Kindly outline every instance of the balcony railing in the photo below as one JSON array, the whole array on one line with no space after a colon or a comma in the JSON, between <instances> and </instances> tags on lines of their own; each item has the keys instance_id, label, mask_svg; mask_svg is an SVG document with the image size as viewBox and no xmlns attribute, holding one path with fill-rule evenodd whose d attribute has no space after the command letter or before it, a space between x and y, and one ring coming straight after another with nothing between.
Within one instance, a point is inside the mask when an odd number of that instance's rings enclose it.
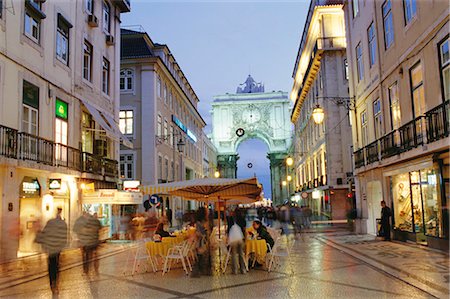
<instances>
[{"instance_id":1,"label":"balcony railing","mask_svg":"<svg viewBox=\"0 0 450 299\"><path fill-rule=\"evenodd\" d=\"M438 106L426 113L427 125L427 138L429 142L435 141L445 137L449 135L450 120L449 117L450 102L448 101Z\"/></svg>"},{"instance_id":2,"label":"balcony railing","mask_svg":"<svg viewBox=\"0 0 450 299\"><path fill-rule=\"evenodd\" d=\"M379 151L378 141L377 140L373 142L366 146L366 155L368 163L372 163L380 160L378 155Z\"/></svg>"},{"instance_id":3,"label":"balcony railing","mask_svg":"<svg viewBox=\"0 0 450 299\"><path fill-rule=\"evenodd\" d=\"M118 175L118 162L115 160L108 159L104 158L103 161L104 176L117 177Z\"/></svg>"},{"instance_id":4,"label":"balcony railing","mask_svg":"<svg viewBox=\"0 0 450 299\"><path fill-rule=\"evenodd\" d=\"M0 154L1 156L5 156L9 158L17 158L17 134L18 134L17 130L11 128L5 127L0 125Z\"/></svg>"},{"instance_id":5,"label":"balcony railing","mask_svg":"<svg viewBox=\"0 0 450 299\"><path fill-rule=\"evenodd\" d=\"M23 132L19 132L18 135L19 145L18 158L24 160L28 160L49 165L53 165L54 151L54 144L53 142L31 134Z\"/></svg>"},{"instance_id":6,"label":"balcony railing","mask_svg":"<svg viewBox=\"0 0 450 299\"><path fill-rule=\"evenodd\" d=\"M404 125L397 130L391 132L382 137L378 140L354 152L355 167L358 168L376 161L387 158L412 149L424 144L428 144L449 136L450 130L450 101L448 100L440 105Z\"/></svg>"},{"instance_id":7,"label":"balcony railing","mask_svg":"<svg viewBox=\"0 0 450 299\"><path fill-rule=\"evenodd\" d=\"M25 160L52 166L60 167L64 167L75 170L101 175L116 177L118 176L118 162L107 158L96 156L90 153L82 152L78 149L51 141L28 133L18 131L8 127L0 125L0 156L15 159Z\"/></svg>"},{"instance_id":8,"label":"balcony railing","mask_svg":"<svg viewBox=\"0 0 450 299\"><path fill-rule=\"evenodd\" d=\"M399 133L396 129L381 138L380 141L381 158L384 159L390 157L399 153L400 151L400 147L398 146L400 138Z\"/></svg>"}]
</instances>

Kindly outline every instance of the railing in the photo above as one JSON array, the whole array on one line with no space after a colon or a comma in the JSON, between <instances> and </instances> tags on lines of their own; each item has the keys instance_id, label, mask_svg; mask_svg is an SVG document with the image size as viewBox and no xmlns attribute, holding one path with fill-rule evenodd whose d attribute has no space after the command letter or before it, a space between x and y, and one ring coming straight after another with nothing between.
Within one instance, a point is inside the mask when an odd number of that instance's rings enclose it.
<instances>
[{"instance_id":1,"label":"railing","mask_svg":"<svg viewBox=\"0 0 450 299\"><path fill-rule=\"evenodd\" d=\"M106 158L101 159L103 160L104 175L107 176L115 177L118 176L118 162L115 160L108 159Z\"/></svg>"},{"instance_id":2,"label":"railing","mask_svg":"<svg viewBox=\"0 0 450 299\"><path fill-rule=\"evenodd\" d=\"M96 156L92 154L85 152L82 153L83 160L83 164L82 171L100 175L103 175L102 161L101 157Z\"/></svg>"},{"instance_id":3,"label":"railing","mask_svg":"<svg viewBox=\"0 0 450 299\"><path fill-rule=\"evenodd\" d=\"M398 136L399 132L395 130L387 134L380 139L380 143L381 157L382 159L390 157L400 152L400 150L399 145L398 147L400 137Z\"/></svg>"},{"instance_id":4,"label":"railing","mask_svg":"<svg viewBox=\"0 0 450 299\"><path fill-rule=\"evenodd\" d=\"M420 116L404 125L397 130L391 132L382 137L378 140L354 152L355 168L358 168L376 161L387 158L412 149L424 144L428 144L449 136L450 132L450 100L447 101L425 113L425 115Z\"/></svg>"},{"instance_id":5,"label":"railing","mask_svg":"<svg viewBox=\"0 0 450 299\"><path fill-rule=\"evenodd\" d=\"M354 153L355 168L357 168L361 167L365 165L365 159L364 155L365 151L363 147L355 152Z\"/></svg>"},{"instance_id":6,"label":"railing","mask_svg":"<svg viewBox=\"0 0 450 299\"><path fill-rule=\"evenodd\" d=\"M61 144L57 143L59 144L55 144L55 162L56 166L61 166L66 167L72 169L81 171L82 159L81 152L79 149L73 148L69 146Z\"/></svg>"},{"instance_id":7,"label":"railing","mask_svg":"<svg viewBox=\"0 0 450 299\"><path fill-rule=\"evenodd\" d=\"M378 140L375 141L366 146L366 155L368 163L372 163L380 160L378 155L379 151Z\"/></svg>"},{"instance_id":8,"label":"railing","mask_svg":"<svg viewBox=\"0 0 450 299\"><path fill-rule=\"evenodd\" d=\"M427 136L428 142L436 141L449 135L449 130L450 122L449 115L450 101L448 101L434 108L426 113L427 125Z\"/></svg>"},{"instance_id":9,"label":"railing","mask_svg":"<svg viewBox=\"0 0 450 299\"><path fill-rule=\"evenodd\" d=\"M17 130L11 128L5 127L0 125L0 155L5 156L9 158L17 158L17 143L18 145L17 138L17 134L18 134Z\"/></svg>"},{"instance_id":10,"label":"railing","mask_svg":"<svg viewBox=\"0 0 450 299\"><path fill-rule=\"evenodd\" d=\"M18 158L24 160L28 160L49 165L53 165L54 146L53 142L21 131L18 135L19 146L18 151Z\"/></svg>"}]
</instances>

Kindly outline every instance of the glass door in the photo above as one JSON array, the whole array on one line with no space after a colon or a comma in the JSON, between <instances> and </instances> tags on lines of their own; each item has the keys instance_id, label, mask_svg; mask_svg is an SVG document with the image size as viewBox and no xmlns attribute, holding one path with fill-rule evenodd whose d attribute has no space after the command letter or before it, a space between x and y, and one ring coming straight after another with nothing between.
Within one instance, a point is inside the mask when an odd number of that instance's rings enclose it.
<instances>
[{"instance_id":1,"label":"glass door","mask_svg":"<svg viewBox=\"0 0 450 299\"><path fill-rule=\"evenodd\" d=\"M426 244L424 217L423 207L422 192L421 180L420 171L410 172L411 186L411 191L413 218L414 224L413 228L416 235L416 242L420 244Z\"/></svg>"}]
</instances>

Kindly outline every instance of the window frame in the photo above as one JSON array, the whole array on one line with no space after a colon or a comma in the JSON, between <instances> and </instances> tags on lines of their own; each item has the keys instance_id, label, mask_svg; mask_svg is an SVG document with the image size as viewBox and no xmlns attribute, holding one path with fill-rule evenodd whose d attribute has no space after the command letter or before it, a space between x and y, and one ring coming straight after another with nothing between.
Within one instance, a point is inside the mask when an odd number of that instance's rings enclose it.
<instances>
[{"instance_id":1,"label":"window frame","mask_svg":"<svg viewBox=\"0 0 450 299\"><path fill-rule=\"evenodd\" d=\"M383 24L384 38L385 50L389 49L394 43L395 38L394 33L394 24L392 12L392 5L391 0L386 0L382 5L382 12ZM385 8L388 3L389 5L389 9L385 14ZM387 27L386 24L390 25L389 31L387 31ZM391 40L387 38L391 36L392 36L392 40ZM389 40L391 42L388 44Z\"/></svg>"},{"instance_id":2,"label":"window frame","mask_svg":"<svg viewBox=\"0 0 450 299\"><path fill-rule=\"evenodd\" d=\"M360 113L361 125L361 143L362 147L366 146L368 143L368 127L367 112L368 111L364 110Z\"/></svg>"},{"instance_id":3,"label":"window frame","mask_svg":"<svg viewBox=\"0 0 450 299\"><path fill-rule=\"evenodd\" d=\"M119 114L119 128L123 135L133 135L134 137L134 123L135 114L134 109L120 109ZM129 120L131 120L131 125L127 125ZM122 111L124 113L124 117L121 116ZM127 114L131 111L131 117ZM123 126L124 130L121 130Z\"/></svg>"},{"instance_id":4,"label":"window frame","mask_svg":"<svg viewBox=\"0 0 450 299\"><path fill-rule=\"evenodd\" d=\"M414 119L415 119L426 112L425 111L421 111L423 107L416 107L415 102L415 92L420 89L422 89L424 94L425 93L424 82L424 72L423 65L421 60L419 60L414 65L413 64L409 70L410 91L411 98L411 102L413 118ZM419 84L415 85L413 85L413 71L417 69L419 66L421 69L421 80ZM416 112L419 108L421 113L420 115L416 115Z\"/></svg>"},{"instance_id":5,"label":"window frame","mask_svg":"<svg viewBox=\"0 0 450 299\"><path fill-rule=\"evenodd\" d=\"M364 78L364 71L363 52L361 42L359 42L355 49L356 54L357 72L358 82L362 81Z\"/></svg>"},{"instance_id":6,"label":"window frame","mask_svg":"<svg viewBox=\"0 0 450 299\"><path fill-rule=\"evenodd\" d=\"M127 92L134 91L134 70L130 68L124 68L120 70L119 87L120 91L123 92ZM122 88L122 79L123 81L123 87L125 88ZM131 84L131 89L130 87Z\"/></svg>"},{"instance_id":7,"label":"window frame","mask_svg":"<svg viewBox=\"0 0 450 299\"><path fill-rule=\"evenodd\" d=\"M107 95L111 94L110 93L110 64L109 60L105 57L103 57L102 64L102 92Z\"/></svg>"},{"instance_id":8,"label":"window frame","mask_svg":"<svg viewBox=\"0 0 450 299\"><path fill-rule=\"evenodd\" d=\"M57 18L56 37L56 46L55 51L56 57L59 61L68 66L69 65L70 49L70 29L72 25L66 21L64 17L60 14L59 13ZM63 53L59 53L58 49L62 48L57 44L64 38L65 40L65 51L66 59L63 58ZM63 32L65 28L67 32Z\"/></svg>"},{"instance_id":9,"label":"window frame","mask_svg":"<svg viewBox=\"0 0 450 299\"><path fill-rule=\"evenodd\" d=\"M92 73L93 53L93 47L91 43L85 39L84 38L83 49L83 56L82 73L83 79L87 81L92 83ZM86 61L88 62L88 66L85 65ZM88 78L85 77L86 73ZM88 60L86 60L86 57L88 57ZM88 70L87 71L87 72L84 71Z\"/></svg>"},{"instance_id":10,"label":"window frame","mask_svg":"<svg viewBox=\"0 0 450 299\"><path fill-rule=\"evenodd\" d=\"M377 99L373 101L373 111L374 127L375 139L377 139L381 138L384 134L383 112L383 109L382 104L380 98L377 98ZM377 105L379 110L377 112L376 109Z\"/></svg>"},{"instance_id":11,"label":"window frame","mask_svg":"<svg viewBox=\"0 0 450 299\"><path fill-rule=\"evenodd\" d=\"M85 0L85 10L89 15L93 15L94 11L94 0Z\"/></svg>"},{"instance_id":12,"label":"window frame","mask_svg":"<svg viewBox=\"0 0 450 299\"><path fill-rule=\"evenodd\" d=\"M417 15L417 4L416 0L403 0L403 8L404 14L405 26L409 24L414 20ZM411 10L411 14L408 19L408 8ZM409 7L407 3L411 4L409 5ZM412 10L414 7L414 11Z\"/></svg>"},{"instance_id":13,"label":"window frame","mask_svg":"<svg viewBox=\"0 0 450 299\"><path fill-rule=\"evenodd\" d=\"M135 168L136 162L136 157L134 153L134 152L125 151L121 151L119 158L119 175L120 179L125 180L133 180L136 176L136 166ZM130 172L130 164L131 166L131 173L132 177L128 177L128 173ZM122 167L123 165L124 171L123 170L124 175L122 177ZM131 157L131 159L127 158ZM122 159L123 156L123 161Z\"/></svg>"},{"instance_id":14,"label":"window frame","mask_svg":"<svg viewBox=\"0 0 450 299\"><path fill-rule=\"evenodd\" d=\"M356 18L358 16L359 12L359 0L352 0L352 12L353 18Z\"/></svg>"},{"instance_id":15,"label":"window frame","mask_svg":"<svg viewBox=\"0 0 450 299\"><path fill-rule=\"evenodd\" d=\"M37 18L31 13L27 10L25 11L24 22L24 35L26 36L34 42L38 44L40 44L41 32L41 23L39 18ZM36 38L33 34L34 34L33 29L34 24L31 23L31 21L34 21L36 26L35 26L37 34ZM29 26L27 26L27 20L30 20ZM29 33L27 30L28 28L30 31Z\"/></svg>"},{"instance_id":16,"label":"window frame","mask_svg":"<svg viewBox=\"0 0 450 299\"><path fill-rule=\"evenodd\" d=\"M390 110L390 116L391 130L395 130L401 127L401 108L400 104L398 83L396 80L395 82L391 84L388 88L388 94ZM398 109L399 113L398 119L394 116L394 106L399 108ZM394 85L395 87L396 95L392 92L394 89Z\"/></svg>"},{"instance_id":17,"label":"window frame","mask_svg":"<svg viewBox=\"0 0 450 299\"><path fill-rule=\"evenodd\" d=\"M110 34L111 30L111 7L107 1L105 0L103 0L102 13L102 28L105 33Z\"/></svg>"},{"instance_id":18,"label":"window frame","mask_svg":"<svg viewBox=\"0 0 450 299\"><path fill-rule=\"evenodd\" d=\"M367 31L368 44L369 52L369 62L370 68L375 64L377 59L376 55L377 43L376 38L376 34L375 25L373 21L372 22L368 28Z\"/></svg>"},{"instance_id":19,"label":"window frame","mask_svg":"<svg viewBox=\"0 0 450 299\"><path fill-rule=\"evenodd\" d=\"M444 102L449 99L450 99L450 83L448 87L447 85L448 93L447 95L446 93L445 78L444 71L448 69L449 75L449 82L450 80L450 36L448 33L438 44L438 56L440 75L441 86L442 102ZM442 46L447 43L448 47L448 58L446 62L443 61L443 57Z\"/></svg>"}]
</instances>

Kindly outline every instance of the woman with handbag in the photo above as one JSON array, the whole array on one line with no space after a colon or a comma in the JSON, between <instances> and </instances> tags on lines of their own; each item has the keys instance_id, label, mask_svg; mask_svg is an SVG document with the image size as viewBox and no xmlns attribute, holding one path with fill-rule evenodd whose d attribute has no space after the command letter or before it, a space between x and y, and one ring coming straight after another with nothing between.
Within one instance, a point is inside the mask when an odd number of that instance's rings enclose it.
<instances>
[{"instance_id":1,"label":"woman with handbag","mask_svg":"<svg viewBox=\"0 0 450 299\"><path fill-rule=\"evenodd\" d=\"M233 274L238 274L238 261L239 259L240 274L247 274L246 270L244 258L245 232L246 222L242 214L241 210L237 209L235 211L235 216L231 217L228 225L229 230L228 233L228 245L231 246L232 268Z\"/></svg>"}]
</instances>

